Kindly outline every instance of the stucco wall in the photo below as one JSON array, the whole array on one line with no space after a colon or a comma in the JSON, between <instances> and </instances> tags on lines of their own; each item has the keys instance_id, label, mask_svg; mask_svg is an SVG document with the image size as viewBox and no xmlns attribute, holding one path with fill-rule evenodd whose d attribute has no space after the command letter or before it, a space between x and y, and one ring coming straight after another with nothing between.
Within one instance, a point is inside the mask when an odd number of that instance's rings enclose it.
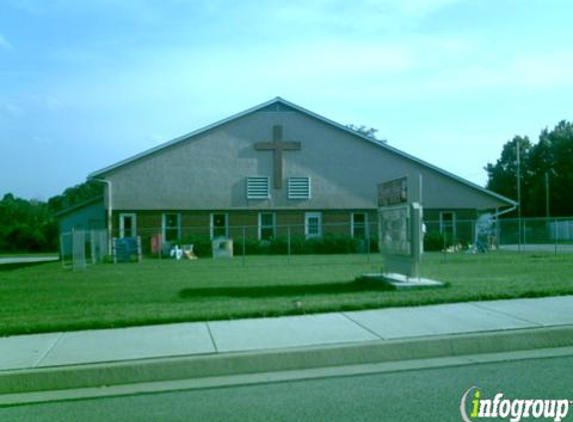
<instances>
[{"instance_id":1,"label":"stucco wall","mask_svg":"<svg viewBox=\"0 0 573 422\"><path fill-rule=\"evenodd\" d=\"M114 209L135 210L185 210L295 209L306 210L375 208L377 182L418 172L423 176L424 208L470 208L485 209L508 205L493 197L433 170L298 111L278 112L259 111L250 114L114 170L106 176L113 184ZM282 190L271 189L271 198L267 200L248 200L246 196L246 177L251 176L273 176L272 151L256 151L253 143L272 140L272 125L282 125L285 140L302 142L302 151L286 151L284 162L285 176ZM312 199L297 201L287 199L286 179L291 176L310 176L312 181Z\"/></svg>"},{"instance_id":2,"label":"stucco wall","mask_svg":"<svg viewBox=\"0 0 573 422\"><path fill-rule=\"evenodd\" d=\"M64 233L71 232L72 229L82 230L99 229L105 229L105 210L103 205L103 201L90 204L69 212L59 217L59 223L60 233Z\"/></svg>"}]
</instances>

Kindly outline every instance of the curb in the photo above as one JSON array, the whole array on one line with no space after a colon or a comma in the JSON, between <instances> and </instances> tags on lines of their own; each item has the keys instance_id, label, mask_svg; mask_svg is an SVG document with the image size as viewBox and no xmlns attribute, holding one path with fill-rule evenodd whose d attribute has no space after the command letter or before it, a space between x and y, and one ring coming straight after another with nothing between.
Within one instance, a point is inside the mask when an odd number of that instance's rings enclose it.
<instances>
[{"instance_id":1,"label":"curb","mask_svg":"<svg viewBox=\"0 0 573 422\"><path fill-rule=\"evenodd\" d=\"M500 331L459 335L437 336L390 341L380 341L319 347L275 350L150 359L121 362L66 366L26 370L15 370L0 372L0 405L7 405L11 400L2 400L3 396L46 391L115 386L128 384L253 374L267 372L313 369L318 368L367 364L470 355L573 346L573 326Z\"/></svg>"}]
</instances>

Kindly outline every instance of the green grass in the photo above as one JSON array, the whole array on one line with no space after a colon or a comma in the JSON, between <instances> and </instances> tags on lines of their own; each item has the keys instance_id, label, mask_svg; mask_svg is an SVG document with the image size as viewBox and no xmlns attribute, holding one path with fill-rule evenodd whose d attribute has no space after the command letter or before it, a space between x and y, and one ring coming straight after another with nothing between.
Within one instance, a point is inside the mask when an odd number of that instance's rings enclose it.
<instances>
[{"instance_id":1,"label":"green grass","mask_svg":"<svg viewBox=\"0 0 573 422\"><path fill-rule=\"evenodd\" d=\"M374 287L369 283L351 283L360 274L379 270L380 257L376 255L369 257L356 255L334 256L296 256L289 260L281 256L261 256L223 260L200 259L196 261L146 260L140 264L102 264L88 267L85 271L75 272L62 268L60 263L49 263L0 272L0 335L126 326L161 323L284 315L329 311L352 310L506 298L533 297L573 294L573 254L522 254L498 252L478 255L456 255L426 254L422 266L422 276L448 282L448 288L411 291L386 291Z\"/></svg>"},{"instance_id":2,"label":"green grass","mask_svg":"<svg viewBox=\"0 0 573 422\"><path fill-rule=\"evenodd\" d=\"M57 252L21 252L17 251L19 252L0 252L0 258L9 258L14 257L18 258L25 257L56 257L60 254Z\"/></svg>"}]
</instances>

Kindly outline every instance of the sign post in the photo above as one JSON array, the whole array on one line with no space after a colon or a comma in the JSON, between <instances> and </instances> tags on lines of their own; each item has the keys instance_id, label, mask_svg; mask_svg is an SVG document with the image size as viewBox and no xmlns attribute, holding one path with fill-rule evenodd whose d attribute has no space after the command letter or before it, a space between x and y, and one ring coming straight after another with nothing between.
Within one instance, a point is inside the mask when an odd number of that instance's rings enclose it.
<instances>
[{"instance_id":1,"label":"sign post","mask_svg":"<svg viewBox=\"0 0 573 422\"><path fill-rule=\"evenodd\" d=\"M379 248L383 256L384 264L384 276L391 279L396 278L396 275L401 275L411 282L420 279L420 261L423 250L423 221L422 194L422 175L410 175L379 183L378 189Z\"/></svg>"}]
</instances>

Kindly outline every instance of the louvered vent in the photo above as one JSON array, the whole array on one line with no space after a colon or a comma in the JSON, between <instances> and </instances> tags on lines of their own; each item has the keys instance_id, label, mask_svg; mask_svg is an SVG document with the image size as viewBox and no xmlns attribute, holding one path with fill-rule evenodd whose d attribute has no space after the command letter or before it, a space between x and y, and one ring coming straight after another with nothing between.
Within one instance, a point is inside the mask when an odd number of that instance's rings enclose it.
<instances>
[{"instance_id":1,"label":"louvered vent","mask_svg":"<svg viewBox=\"0 0 573 422\"><path fill-rule=\"evenodd\" d=\"M247 177L247 199L268 199L270 196L270 188L269 177Z\"/></svg>"},{"instance_id":2,"label":"louvered vent","mask_svg":"<svg viewBox=\"0 0 573 422\"><path fill-rule=\"evenodd\" d=\"M288 199L310 199L311 195L311 190L310 177L292 177L288 179Z\"/></svg>"}]
</instances>

